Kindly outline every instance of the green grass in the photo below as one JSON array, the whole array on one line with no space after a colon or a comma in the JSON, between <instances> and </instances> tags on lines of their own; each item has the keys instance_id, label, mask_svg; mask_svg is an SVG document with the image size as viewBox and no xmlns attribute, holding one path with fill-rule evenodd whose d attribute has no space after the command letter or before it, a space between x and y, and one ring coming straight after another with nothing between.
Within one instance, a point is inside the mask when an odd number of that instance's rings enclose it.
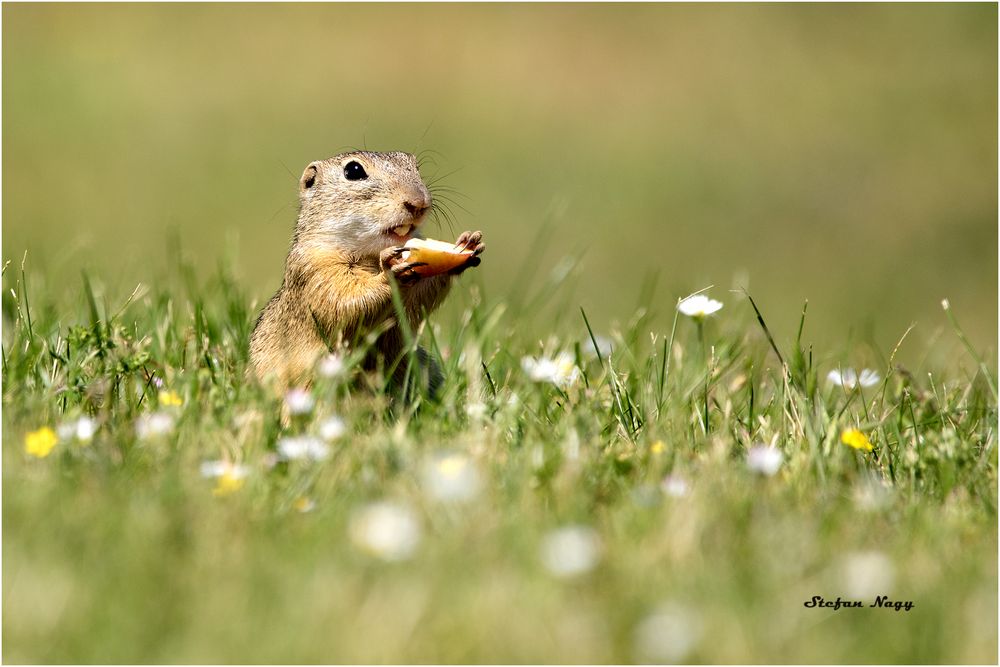
<instances>
[{"instance_id":1,"label":"green grass","mask_svg":"<svg viewBox=\"0 0 1000 667\"><path fill-rule=\"evenodd\" d=\"M105 292L100 280L85 280L61 297L42 274L7 266L3 302L3 641L5 662L629 662L647 659L705 662L995 662L997 658L997 409L994 362L969 356L950 327L945 334L962 350L944 365L897 366L892 347L881 351L880 384L849 392L826 383L829 369L851 365L857 350L813 348L808 316L800 329L765 331L769 303L714 288L708 292L726 305L700 327L675 313L676 294L658 294L650 283L628 323L609 326L574 307L564 277L526 279L536 288L519 300L481 300L477 275L464 278L449 304L418 337L440 355L448 378L441 401L392 402L376 376L317 381L314 411L281 428L279 401L245 378L253 301L226 267L200 281L189 263L171 260L168 271L134 294ZM350 535L363 507L384 499L411 510L422 538L407 558L388 563L359 548ZM552 530L583 525L599 543L597 563L574 577L559 578L546 568L541 552ZM330 414L344 418L349 430L323 462L273 462L279 438L315 431ZM477 492L463 503L435 500L424 471L443 452L460 453L478 474ZM25 454L25 435L83 415L94 417L99 427L89 445L62 440L44 459ZM582 374L566 388L528 380L521 358L567 351ZM850 597L860 586L867 606L878 592L916 603L912 610L804 608L813 595ZM199 471L201 463L222 457L250 467L244 486L224 496ZM749 470L746 451L757 443L774 444L785 460L773 478ZM164 436L139 438L134 423L155 411L172 414L177 427ZM860 428L875 446L870 454L840 444L841 431ZM590 356L591 328L614 342L611 355ZM677 498L660 489L667 474L686 480L689 493ZM162 405L155 377L184 401L180 406ZM548 324L553 332L543 341L523 332ZM312 512L296 511L301 497L316 503Z\"/></svg>"}]
</instances>

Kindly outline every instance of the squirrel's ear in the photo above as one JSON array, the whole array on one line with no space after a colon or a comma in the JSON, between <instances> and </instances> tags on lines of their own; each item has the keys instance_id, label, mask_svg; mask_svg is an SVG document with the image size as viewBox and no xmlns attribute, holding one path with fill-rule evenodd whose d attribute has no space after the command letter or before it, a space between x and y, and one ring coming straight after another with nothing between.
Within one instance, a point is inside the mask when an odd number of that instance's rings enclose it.
<instances>
[{"instance_id":1,"label":"squirrel's ear","mask_svg":"<svg viewBox=\"0 0 1000 667\"><path fill-rule=\"evenodd\" d=\"M315 162L308 165L301 176L299 186L302 191L312 188L316 181L318 174L318 166Z\"/></svg>"}]
</instances>

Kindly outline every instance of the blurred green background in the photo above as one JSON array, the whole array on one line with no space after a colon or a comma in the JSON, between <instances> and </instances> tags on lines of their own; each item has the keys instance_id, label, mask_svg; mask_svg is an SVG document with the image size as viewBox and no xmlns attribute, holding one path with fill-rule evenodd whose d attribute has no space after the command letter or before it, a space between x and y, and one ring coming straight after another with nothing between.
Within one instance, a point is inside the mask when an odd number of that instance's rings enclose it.
<instances>
[{"instance_id":1,"label":"blurred green background","mask_svg":"<svg viewBox=\"0 0 1000 667\"><path fill-rule=\"evenodd\" d=\"M657 307L669 314L675 298L710 284L730 309L747 307L729 289L748 286L783 342L792 337L803 300L810 299L809 340L835 347L862 341L883 356L911 322L918 322L912 341L929 341L945 325L939 302L948 296L977 348L993 348L997 333L997 5L369 5L8 5L3 6L3 258L17 263L27 248L36 288L68 291L67 303L80 304L79 271L88 269L118 302L138 283L164 279L168 239L175 230L197 269L208 275L227 256L258 304L276 289L295 216L296 179L307 162L353 147L436 151L424 172L460 192L457 228L426 231L445 238L466 228L483 229L490 249L476 279L489 300L540 287L564 257L581 257L567 309L575 327L582 304L600 328L632 316L643 282L658 275ZM529 248L540 233L546 239L535 276L523 281Z\"/></svg>"}]
</instances>

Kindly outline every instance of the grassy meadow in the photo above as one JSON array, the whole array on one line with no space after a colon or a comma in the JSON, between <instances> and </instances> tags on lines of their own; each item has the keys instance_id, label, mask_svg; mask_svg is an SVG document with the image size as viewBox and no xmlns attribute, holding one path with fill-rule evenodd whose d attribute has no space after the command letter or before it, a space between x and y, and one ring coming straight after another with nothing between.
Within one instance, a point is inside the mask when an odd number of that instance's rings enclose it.
<instances>
[{"instance_id":1,"label":"grassy meadow","mask_svg":"<svg viewBox=\"0 0 1000 667\"><path fill-rule=\"evenodd\" d=\"M3 660L8 663L618 662L995 663L997 659L997 9L995 5L17 5L3 5ZM294 219L297 176L309 161L359 146L424 153L424 178L441 178L452 223L441 216L426 232L436 238L481 228L489 249L414 339L440 359L448 377L442 396L401 403L351 355L324 360L311 393L277 398L247 379L247 341L255 314L277 286ZM701 317L680 313L677 301L705 287L723 308ZM865 609L804 606L815 597L864 601ZM879 596L913 607L869 608Z\"/></svg>"}]
</instances>

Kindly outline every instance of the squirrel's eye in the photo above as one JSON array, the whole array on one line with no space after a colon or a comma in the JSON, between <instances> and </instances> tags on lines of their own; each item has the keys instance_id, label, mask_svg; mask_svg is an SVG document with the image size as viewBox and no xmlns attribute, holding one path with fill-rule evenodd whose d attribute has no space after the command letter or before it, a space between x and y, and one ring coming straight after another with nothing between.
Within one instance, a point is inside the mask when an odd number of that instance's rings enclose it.
<instances>
[{"instance_id":1,"label":"squirrel's eye","mask_svg":"<svg viewBox=\"0 0 1000 667\"><path fill-rule=\"evenodd\" d=\"M353 181L366 179L368 176L361 164L355 161L351 161L346 164L344 168L344 175L347 180Z\"/></svg>"}]
</instances>

